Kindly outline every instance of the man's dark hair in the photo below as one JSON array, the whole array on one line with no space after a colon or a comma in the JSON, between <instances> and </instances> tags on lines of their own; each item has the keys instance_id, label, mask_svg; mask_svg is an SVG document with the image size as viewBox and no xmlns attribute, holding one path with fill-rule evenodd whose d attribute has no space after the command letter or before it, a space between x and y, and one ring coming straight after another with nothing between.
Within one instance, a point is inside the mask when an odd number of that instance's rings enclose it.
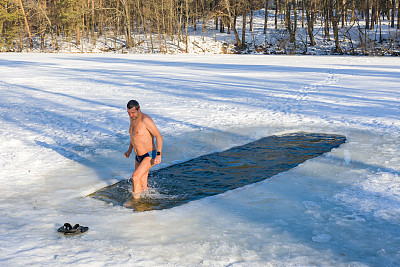
<instances>
[{"instance_id":1,"label":"man's dark hair","mask_svg":"<svg viewBox=\"0 0 400 267\"><path fill-rule=\"evenodd\" d=\"M130 100L127 104L127 108L130 109L134 107L137 111L140 107L139 103L135 100Z\"/></svg>"}]
</instances>

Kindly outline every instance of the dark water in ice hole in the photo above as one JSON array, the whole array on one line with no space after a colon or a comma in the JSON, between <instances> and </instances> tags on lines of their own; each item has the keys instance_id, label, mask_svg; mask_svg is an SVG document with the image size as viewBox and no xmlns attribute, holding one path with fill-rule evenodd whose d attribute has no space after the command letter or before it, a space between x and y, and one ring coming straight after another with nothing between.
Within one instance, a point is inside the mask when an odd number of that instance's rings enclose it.
<instances>
[{"instance_id":1,"label":"dark water in ice hole","mask_svg":"<svg viewBox=\"0 0 400 267\"><path fill-rule=\"evenodd\" d=\"M150 172L149 177L149 187L156 190L158 194L148 194L133 203L133 210L140 211L157 210L171 208L191 201L218 194L250 184L258 182L295 167L307 160L318 156L340 146L347 140L344 136L318 133L292 133L290 134L269 136L241 146L234 147L224 151L204 155L188 161ZM132 179L121 181L90 194L89 196L116 205L121 205L132 199Z\"/></svg>"}]
</instances>

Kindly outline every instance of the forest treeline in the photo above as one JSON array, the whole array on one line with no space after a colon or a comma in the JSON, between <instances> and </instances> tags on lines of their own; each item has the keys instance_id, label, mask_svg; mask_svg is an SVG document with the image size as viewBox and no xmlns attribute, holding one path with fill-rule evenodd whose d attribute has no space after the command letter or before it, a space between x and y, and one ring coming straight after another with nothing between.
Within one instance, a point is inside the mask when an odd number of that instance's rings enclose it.
<instances>
[{"instance_id":1,"label":"forest treeline","mask_svg":"<svg viewBox=\"0 0 400 267\"><path fill-rule=\"evenodd\" d=\"M346 38L351 39L349 28L355 29L358 37L358 44L365 53L368 49L369 31L382 27L382 21L388 22L390 28L399 29L400 16L399 7L400 0L0 0L0 30L1 36L0 51L30 51L36 46L43 51L59 50L59 42L73 42L78 46L82 45L82 37L94 45L99 38L116 41L108 45L116 49L122 45L127 49L138 46L145 42L152 50L157 45L157 52L168 52L168 43L172 40L180 44L184 51L188 51L188 34L204 35L206 31L212 30L234 35L236 48L240 50L251 44L246 38L246 33L253 31L253 15L258 10L265 10L264 35L270 29L284 30L287 43L295 47L300 42L296 38L300 28L305 32L306 38L302 45L311 46L315 45L314 26L319 25L327 39L334 41L336 53L342 53L341 41ZM395 39L389 41L389 46L395 45ZM371 41L378 42L382 41L381 34L378 39Z\"/></svg>"}]
</instances>

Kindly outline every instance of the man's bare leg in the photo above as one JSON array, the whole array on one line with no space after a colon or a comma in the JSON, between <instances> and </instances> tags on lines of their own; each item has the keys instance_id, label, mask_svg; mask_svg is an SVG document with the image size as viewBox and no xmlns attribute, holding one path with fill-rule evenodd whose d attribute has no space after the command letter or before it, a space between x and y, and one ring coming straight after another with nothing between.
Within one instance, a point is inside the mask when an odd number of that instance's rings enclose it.
<instances>
[{"instance_id":1,"label":"man's bare leg","mask_svg":"<svg viewBox=\"0 0 400 267\"><path fill-rule=\"evenodd\" d=\"M124 207L129 208L133 208L133 206L136 200L140 199L140 196L142 192L147 190L147 180L149 171L152 166L153 160L153 159L147 157L139 164L136 160L135 163L135 170L133 174L132 173L133 189L133 199L129 201L124 204Z\"/></svg>"},{"instance_id":2,"label":"man's bare leg","mask_svg":"<svg viewBox=\"0 0 400 267\"><path fill-rule=\"evenodd\" d=\"M142 192L144 192L148 190L148 176L149 172L148 172L142 176L140 180L141 182Z\"/></svg>"},{"instance_id":3,"label":"man's bare leg","mask_svg":"<svg viewBox=\"0 0 400 267\"><path fill-rule=\"evenodd\" d=\"M135 199L139 199L142 192L147 190L147 180L149 171L152 166L151 162L153 158L147 157L143 159L143 160L135 169L135 171L132 176L133 184L133 195Z\"/></svg>"},{"instance_id":4,"label":"man's bare leg","mask_svg":"<svg viewBox=\"0 0 400 267\"><path fill-rule=\"evenodd\" d=\"M149 171L147 171L141 178L142 192L144 192L148 190L148 179ZM154 159L151 159L150 162L151 165L150 168L153 166L154 166Z\"/></svg>"}]
</instances>

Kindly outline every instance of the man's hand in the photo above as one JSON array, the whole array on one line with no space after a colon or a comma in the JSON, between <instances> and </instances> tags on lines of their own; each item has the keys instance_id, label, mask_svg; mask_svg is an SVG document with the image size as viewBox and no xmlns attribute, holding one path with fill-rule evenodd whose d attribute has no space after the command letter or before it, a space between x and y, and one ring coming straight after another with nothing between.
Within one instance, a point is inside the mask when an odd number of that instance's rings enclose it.
<instances>
[{"instance_id":1,"label":"man's hand","mask_svg":"<svg viewBox=\"0 0 400 267\"><path fill-rule=\"evenodd\" d=\"M161 155L157 155L154 160L154 165L162 163L161 162Z\"/></svg>"},{"instance_id":2,"label":"man's hand","mask_svg":"<svg viewBox=\"0 0 400 267\"><path fill-rule=\"evenodd\" d=\"M132 150L128 150L128 151L124 153L124 156L127 158L129 158L131 153L132 153Z\"/></svg>"}]
</instances>

